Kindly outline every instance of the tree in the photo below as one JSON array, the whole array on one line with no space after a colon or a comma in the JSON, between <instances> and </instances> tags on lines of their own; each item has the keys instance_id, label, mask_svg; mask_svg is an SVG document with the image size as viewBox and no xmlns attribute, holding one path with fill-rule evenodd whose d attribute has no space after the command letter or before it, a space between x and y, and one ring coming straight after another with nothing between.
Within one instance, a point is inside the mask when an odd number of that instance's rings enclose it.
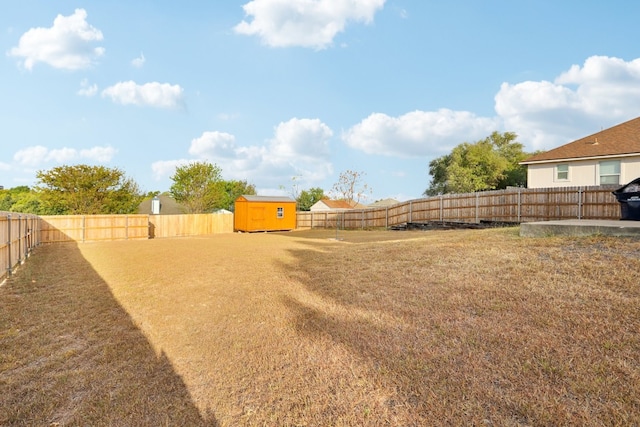
<instances>
[{"instance_id":1,"label":"tree","mask_svg":"<svg viewBox=\"0 0 640 427\"><path fill-rule=\"evenodd\" d=\"M297 199L298 205L298 210L303 211L309 211L311 207L317 202L325 197L323 188L315 187L308 190L302 190L299 195Z\"/></svg>"},{"instance_id":2,"label":"tree","mask_svg":"<svg viewBox=\"0 0 640 427\"><path fill-rule=\"evenodd\" d=\"M423 194L427 196L433 196L448 193L449 189L447 175L448 168L451 163L451 155L449 154L433 159L429 164L429 173L432 177L431 184L429 188Z\"/></svg>"},{"instance_id":3,"label":"tree","mask_svg":"<svg viewBox=\"0 0 640 427\"><path fill-rule=\"evenodd\" d=\"M19 194L15 201L10 210L14 212L27 213L39 215L48 215L53 213L48 210L45 204L39 194L34 191L27 191Z\"/></svg>"},{"instance_id":4,"label":"tree","mask_svg":"<svg viewBox=\"0 0 640 427\"><path fill-rule=\"evenodd\" d=\"M170 194L176 201L182 204L186 207L188 213L202 213L211 211L224 202L225 197L224 186L221 177L221 168L216 165L205 162L193 162L187 165L177 167L175 173L171 178L173 182L170 188Z\"/></svg>"},{"instance_id":5,"label":"tree","mask_svg":"<svg viewBox=\"0 0 640 427\"><path fill-rule=\"evenodd\" d=\"M500 133L495 131L488 137L471 144L466 142L454 147L451 153L432 160L429 164L429 173L432 177L430 187L423 193L428 196L454 192L459 193L498 189L502 189L511 186L526 186L526 167L518 163L530 155L523 151L523 145L516 141L517 135L511 132Z\"/></svg>"},{"instance_id":6,"label":"tree","mask_svg":"<svg viewBox=\"0 0 640 427\"><path fill-rule=\"evenodd\" d=\"M36 190L40 195L45 206L44 210L52 214L120 214L136 212L142 197L137 184L131 179L126 177L122 170L115 168L108 168L104 166L75 165L73 166L60 166L47 171L38 171L36 175L39 181Z\"/></svg>"},{"instance_id":7,"label":"tree","mask_svg":"<svg viewBox=\"0 0 640 427\"><path fill-rule=\"evenodd\" d=\"M335 194L336 198L344 200L351 205L359 203L362 198L366 196L367 193L371 194L371 190L367 184L362 182L365 173L351 170L346 170L340 174L338 182L333 185L332 192Z\"/></svg>"},{"instance_id":8,"label":"tree","mask_svg":"<svg viewBox=\"0 0 640 427\"><path fill-rule=\"evenodd\" d=\"M231 180L229 181L223 181L223 192L224 192L221 202L215 207L230 210L234 210L234 203L237 198L242 195L256 195L256 190L254 184L248 184L246 180Z\"/></svg>"},{"instance_id":9,"label":"tree","mask_svg":"<svg viewBox=\"0 0 640 427\"><path fill-rule=\"evenodd\" d=\"M16 202L24 193L28 193L32 190L27 186L20 186L9 189L0 189L0 211L12 211L12 207Z\"/></svg>"}]
</instances>

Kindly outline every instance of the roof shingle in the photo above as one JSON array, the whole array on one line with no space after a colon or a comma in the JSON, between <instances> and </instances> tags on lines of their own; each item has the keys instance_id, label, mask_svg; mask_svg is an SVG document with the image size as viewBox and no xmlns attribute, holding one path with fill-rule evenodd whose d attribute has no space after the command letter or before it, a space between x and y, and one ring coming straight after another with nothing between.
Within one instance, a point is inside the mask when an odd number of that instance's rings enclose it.
<instances>
[{"instance_id":1,"label":"roof shingle","mask_svg":"<svg viewBox=\"0 0 640 427\"><path fill-rule=\"evenodd\" d=\"M521 164L540 163L559 160L587 158L640 154L640 117L639 117L577 140L551 150L530 157L521 162Z\"/></svg>"}]
</instances>

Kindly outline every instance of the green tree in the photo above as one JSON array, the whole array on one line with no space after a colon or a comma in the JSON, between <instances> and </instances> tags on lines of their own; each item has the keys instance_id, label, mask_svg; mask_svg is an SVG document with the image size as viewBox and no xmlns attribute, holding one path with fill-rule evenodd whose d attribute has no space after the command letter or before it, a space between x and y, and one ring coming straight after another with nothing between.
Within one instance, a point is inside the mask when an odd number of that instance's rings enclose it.
<instances>
[{"instance_id":1,"label":"green tree","mask_svg":"<svg viewBox=\"0 0 640 427\"><path fill-rule=\"evenodd\" d=\"M185 206L187 213L200 213L209 212L221 205L220 204L225 202L225 197L224 184L221 177L221 168L216 165L204 161L202 162L193 162L187 165L177 167L175 173L171 178L173 182L170 188L170 194L177 202Z\"/></svg>"},{"instance_id":2,"label":"green tree","mask_svg":"<svg viewBox=\"0 0 640 427\"><path fill-rule=\"evenodd\" d=\"M346 170L341 173L339 177L338 182L333 185L332 190L336 198L344 200L351 205L359 203L362 198L366 196L367 193L371 194L371 190L367 184L363 182L365 173L351 170Z\"/></svg>"},{"instance_id":3,"label":"green tree","mask_svg":"<svg viewBox=\"0 0 640 427\"><path fill-rule=\"evenodd\" d=\"M10 210L14 212L27 213L41 215L47 215L51 213L47 208L40 195L34 191L27 191L19 194Z\"/></svg>"},{"instance_id":4,"label":"green tree","mask_svg":"<svg viewBox=\"0 0 640 427\"><path fill-rule=\"evenodd\" d=\"M429 165L429 173L432 179L429 187L423 194L430 196L439 194L472 192L484 190L502 189L511 186L526 186L526 167L518 163L530 155L523 151L523 145L516 141L517 135L511 132L500 133L494 131L490 136L473 144L465 142L455 147L450 154L442 156L431 161Z\"/></svg>"},{"instance_id":5,"label":"green tree","mask_svg":"<svg viewBox=\"0 0 640 427\"><path fill-rule=\"evenodd\" d=\"M433 196L448 193L449 189L447 176L448 172L448 168L451 163L451 155L449 154L433 159L429 164L429 173L432 177L431 184L429 188L423 194L427 196Z\"/></svg>"},{"instance_id":6,"label":"green tree","mask_svg":"<svg viewBox=\"0 0 640 427\"><path fill-rule=\"evenodd\" d=\"M311 207L317 202L325 197L324 190L318 187L315 187L308 190L302 190L299 195L297 199L298 205L298 210L303 211L309 211Z\"/></svg>"},{"instance_id":7,"label":"green tree","mask_svg":"<svg viewBox=\"0 0 640 427\"><path fill-rule=\"evenodd\" d=\"M24 193L28 193L32 190L27 186L19 186L9 189L4 189L0 190L0 211L12 211L12 207L16 202Z\"/></svg>"},{"instance_id":8,"label":"green tree","mask_svg":"<svg viewBox=\"0 0 640 427\"><path fill-rule=\"evenodd\" d=\"M221 208L229 210L233 210L235 201L240 195L256 195L256 190L254 184L248 184L246 180L231 180L229 181L223 181L223 196L220 202L216 208Z\"/></svg>"},{"instance_id":9,"label":"green tree","mask_svg":"<svg viewBox=\"0 0 640 427\"><path fill-rule=\"evenodd\" d=\"M75 165L73 166L60 166L47 171L38 171L36 175L39 181L36 190L40 195L45 206L44 210L51 214L123 214L136 212L142 197L138 185L131 179L126 177L124 172L117 168L108 168L104 166Z\"/></svg>"}]
</instances>

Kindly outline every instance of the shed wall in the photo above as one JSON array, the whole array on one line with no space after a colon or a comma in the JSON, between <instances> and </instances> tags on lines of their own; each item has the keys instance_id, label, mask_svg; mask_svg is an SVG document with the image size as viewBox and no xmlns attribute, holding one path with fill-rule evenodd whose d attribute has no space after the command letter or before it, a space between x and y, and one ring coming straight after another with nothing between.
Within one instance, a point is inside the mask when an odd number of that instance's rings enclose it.
<instances>
[{"instance_id":1,"label":"shed wall","mask_svg":"<svg viewBox=\"0 0 640 427\"><path fill-rule=\"evenodd\" d=\"M271 231L292 230L296 228L296 202L278 202L248 201L242 198L238 198L235 203L234 222L234 230L247 232L258 231ZM280 218L278 217L278 208L282 208L284 215Z\"/></svg>"}]
</instances>

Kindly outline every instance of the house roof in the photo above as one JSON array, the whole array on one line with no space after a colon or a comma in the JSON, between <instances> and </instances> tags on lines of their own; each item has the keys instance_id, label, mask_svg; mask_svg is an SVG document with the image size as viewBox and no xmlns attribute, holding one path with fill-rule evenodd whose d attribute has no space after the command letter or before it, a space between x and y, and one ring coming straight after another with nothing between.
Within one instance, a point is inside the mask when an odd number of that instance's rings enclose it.
<instances>
[{"instance_id":1,"label":"house roof","mask_svg":"<svg viewBox=\"0 0 640 427\"><path fill-rule=\"evenodd\" d=\"M400 203L399 202L399 201L395 199L391 198L386 198L388 199L382 199L368 205L368 207L385 207Z\"/></svg>"},{"instance_id":2,"label":"house roof","mask_svg":"<svg viewBox=\"0 0 640 427\"><path fill-rule=\"evenodd\" d=\"M334 209L351 209L354 207L346 201L344 200L339 200L323 199L319 201L324 204L329 208Z\"/></svg>"},{"instance_id":3,"label":"house roof","mask_svg":"<svg viewBox=\"0 0 640 427\"><path fill-rule=\"evenodd\" d=\"M318 201L311 207L311 210L344 210L359 209L366 208L367 206L354 201L350 202L342 199L338 200L334 200L326 198Z\"/></svg>"},{"instance_id":4,"label":"house roof","mask_svg":"<svg viewBox=\"0 0 640 427\"><path fill-rule=\"evenodd\" d=\"M522 161L521 164L543 163L561 160L579 159L631 155L640 154L640 117L639 117L585 137L548 151L533 156Z\"/></svg>"},{"instance_id":5,"label":"house roof","mask_svg":"<svg viewBox=\"0 0 640 427\"><path fill-rule=\"evenodd\" d=\"M180 204L168 195L164 194L160 194L159 196L160 202L160 214L163 215L180 214L184 214L186 211L185 207ZM152 214L151 206L152 202L152 198L147 198L140 203L138 207L138 213L143 214Z\"/></svg>"},{"instance_id":6,"label":"house roof","mask_svg":"<svg viewBox=\"0 0 640 427\"><path fill-rule=\"evenodd\" d=\"M248 201L253 202L294 202L296 201L288 197L282 196L267 196L247 195L242 195L237 198L243 198Z\"/></svg>"}]
</instances>

